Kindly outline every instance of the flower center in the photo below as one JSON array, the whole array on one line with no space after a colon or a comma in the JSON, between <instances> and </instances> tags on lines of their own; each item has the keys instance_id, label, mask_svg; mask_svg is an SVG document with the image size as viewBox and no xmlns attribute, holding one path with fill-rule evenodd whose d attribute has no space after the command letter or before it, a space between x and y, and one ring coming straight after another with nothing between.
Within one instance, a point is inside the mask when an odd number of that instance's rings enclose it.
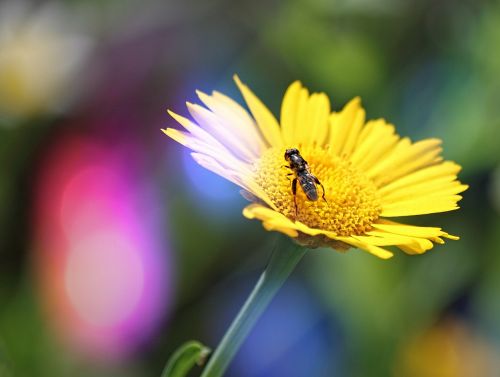
<instances>
[{"instance_id":1,"label":"flower center","mask_svg":"<svg viewBox=\"0 0 500 377\"><path fill-rule=\"evenodd\" d=\"M296 194L297 212L294 203L294 196L292 192L292 182L296 175L286 175L293 172L282 165L288 165L284 158L285 149L275 148L268 149L254 165L256 181L263 189L281 213L293 220L297 220L312 228L331 231L340 236L361 235L370 230L372 223L380 216L381 206L376 187L372 181L358 170L348 161L334 155L327 149L320 147L299 147L300 154L308 163L311 173L316 176L324 187L326 201L322 199L323 189L317 183L318 200L314 201L309 200L298 181Z\"/></svg>"}]
</instances>

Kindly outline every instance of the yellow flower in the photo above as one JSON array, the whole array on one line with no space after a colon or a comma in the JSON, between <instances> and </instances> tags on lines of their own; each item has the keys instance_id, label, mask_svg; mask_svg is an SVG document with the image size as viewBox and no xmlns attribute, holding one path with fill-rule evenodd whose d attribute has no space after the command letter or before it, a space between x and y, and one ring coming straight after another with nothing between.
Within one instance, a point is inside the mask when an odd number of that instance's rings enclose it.
<instances>
[{"instance_id":1,"label":"yellow flower","mask_svg":"<svg viewBox=\"0 0 500 377\"><path fill-rule=\"evenodd\" d=\"M280 123L254 93L235 76L235 80L252 115L232 99L218 92L208 95L198 91L199 97L206 107L187 102L187 107L195 122L169 111L170 115L184 127L186 131L169 128L163 131L173 139L194 151L191 155L199 164L243 188L242 194L253 202L243 210L244 217L261 220L265 229L282 232L304 246L313 247L328 246L340 251L355 247L365 250L381 258L390 258L393 254L383 247L396 246L408 254L421 254L432 248L434 243L444 243L443 238L458 239L436 227L412 226L388 220L393 217L410 216L454 210L461 198L458 194L468 188L456 179L461 167L454 162L442 160L439 139L427 139L414 143L396 134L394 126L381 119L365 121L365 113L359 98L354 98L339 112L331 112L329 98L323 93L310 93L297 81L290 85L284 96L281 108ZM317 185L319 200L309 200L299 185L295 197L292 192L292 185L284 155L288 148L296 148L308 163L311 173L318 178L324 188L325 200L321 199L322 187Z\"/></svg>"}]
</instances>

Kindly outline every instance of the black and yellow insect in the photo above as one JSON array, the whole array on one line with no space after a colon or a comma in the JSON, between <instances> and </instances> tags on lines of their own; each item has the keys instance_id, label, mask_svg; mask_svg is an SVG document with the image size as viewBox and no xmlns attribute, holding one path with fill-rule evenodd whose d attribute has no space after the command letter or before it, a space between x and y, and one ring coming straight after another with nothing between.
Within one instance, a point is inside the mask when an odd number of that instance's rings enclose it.
<instances>
[{"instance_id":1,"label":"black and yellow insect","mask_svg":"<svg viewBox=\"0 0 500 377\"><path fill-rule=\"evenodd\" d=\"M308 165L304 158L300 154L299 150L295 148L286 149L284 157L289 164L283 166L293 171L287 175L289 176L294 175L291 185L294 197L295 213L295 217L297 217L298 210L296 198L297 186L297 182L299 182L300 186L308 199L312 201L318 201L318 191L316 185L320 185L322 189L322 199L326 201L324 187L316 176L312 174Z\"/></svg>"}]
</instances>

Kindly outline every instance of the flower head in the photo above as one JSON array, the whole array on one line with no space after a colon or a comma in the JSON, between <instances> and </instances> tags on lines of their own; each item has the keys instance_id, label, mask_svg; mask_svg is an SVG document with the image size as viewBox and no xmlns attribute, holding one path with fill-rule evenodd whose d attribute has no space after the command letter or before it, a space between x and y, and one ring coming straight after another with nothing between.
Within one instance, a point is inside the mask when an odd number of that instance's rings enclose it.
<instances>
[{"instance_id":1,"label":"flower head","mask_svg":"<svg viewBox=\"0 0 500 377\"><path fill-rule=\"evenodd\" d=\"M468 188L456 179L461 167L455 163L441 159L440 139L427 139L415 143L396 134L394 126L381 119L366 121L360 98L354 98L340 112L331 112L329 98L323 93L310 93L297 81L290 85L284 96L281 108L280 122L246 85L234 78L248 106L250 113L232 99L218 92L208 95L198 91L199 97L206 107L187 102L187 107L195 122L169 111L170 115L184 127L186 131L169 128L163 131L170 137L194 151L191 155L199 164L242 187L244 196L253 202L243 210L244 217L261 220L265 229L282 232L301 244L310 247L328 246L341 251L355 246L382 258L390 258L393 254L384 247L396 246L408 254L421 254L432 248L435 243L444 243L443 238L458 239L436 227L413 226L393 221L389 218L441 212L457 209L457 202L462 198L458 194ZM294 165L284 158L285 150L295 148L306 165ZM309 190L314 190L316 195L308 195Z\"/></svg>"}]
</instances>

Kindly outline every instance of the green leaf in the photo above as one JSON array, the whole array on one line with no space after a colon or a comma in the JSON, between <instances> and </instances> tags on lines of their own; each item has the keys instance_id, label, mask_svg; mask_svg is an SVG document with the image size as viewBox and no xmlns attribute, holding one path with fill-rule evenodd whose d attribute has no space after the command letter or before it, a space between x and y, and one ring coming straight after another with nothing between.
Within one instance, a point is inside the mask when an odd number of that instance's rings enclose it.
<instances>
[{"instance_id":1,"label":"green leaf","mask_svg":"<svg viewBox=\"0 0 500 377\"><path fill-rule=\"evenodd\" d=\"M5 349L3 345L3 342L0 342L0 377L9 377L13 374L10 371L8 359L7 360Z\"/></svg>"},{"instance_id":2,"label":"green leaf","mask_svg":"<svg viewBox=\"0 0 500 377\"><path fill-rule=\"evenodd\" d=\"M207 357L211 350L200 343L196 341L190 341L185 343L179 348L174 353L170 358L161 376L162 377L185 377L194 365L203 366Z\"/></svg>"}]
</instances>

